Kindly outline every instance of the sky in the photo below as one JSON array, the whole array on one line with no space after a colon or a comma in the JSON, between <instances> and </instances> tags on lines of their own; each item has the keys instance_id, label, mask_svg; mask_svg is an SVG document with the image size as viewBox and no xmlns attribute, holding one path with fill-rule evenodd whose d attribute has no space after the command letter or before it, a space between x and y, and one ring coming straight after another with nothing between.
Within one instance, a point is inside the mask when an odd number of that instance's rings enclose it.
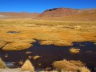
<instances>
[{"instance_id":1,"label":"sky","mask_svg":"<svg viewBox=\"0 0 96 72\"><path fill-rule=\"evenodd\" d=\"M56 8L64 7L65 8L81 9L94 8L96 8L96 0L0 0L0 12L29 12L30 13L37 12L41 13L47 9Z\"/></svg>"}]
</instances>

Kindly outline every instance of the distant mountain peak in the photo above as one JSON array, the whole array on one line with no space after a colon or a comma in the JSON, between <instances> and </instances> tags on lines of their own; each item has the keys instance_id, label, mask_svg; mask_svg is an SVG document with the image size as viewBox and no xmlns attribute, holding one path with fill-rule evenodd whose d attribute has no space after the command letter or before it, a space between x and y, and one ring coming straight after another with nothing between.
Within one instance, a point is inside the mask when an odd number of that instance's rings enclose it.
<instances>
[{"instance_id":1,"label":"distant mountain peak","mask_svg":"<svg viewBox=\"0 0 96 72\"><path fill-rule=\"evenodd\" d=\"M44 11L44 12L39 15L41 17L57 17L70 15L75 13L77 10L69 8L51 8L53 9L48 9Z\"/></svg>"}]
</instances>

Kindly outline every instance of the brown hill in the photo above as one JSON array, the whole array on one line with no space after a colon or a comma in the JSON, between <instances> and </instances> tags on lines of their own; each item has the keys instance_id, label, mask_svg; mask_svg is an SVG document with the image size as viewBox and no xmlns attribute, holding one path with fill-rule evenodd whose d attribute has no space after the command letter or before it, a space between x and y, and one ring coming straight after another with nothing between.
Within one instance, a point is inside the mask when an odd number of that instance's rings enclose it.
<instances>
[{"instance_id":1,"label":"brown hill","mask_svg":"<svg viewBox=\"0 0 96 72\"><path fill-rule=\"evenodd\" d=\"M53 8L55 9L50 9L45 11L39 15L39 19L43 19L52 20L57 20L70 21L96 21L96 9L90 9L78 10L67 8Z\"/></svg>"},{"instance_id":2,"label":"brown hill","mask_svg":"<svg viewBox=\"0 0 96 72\"><path fill-rule=\"evenodd\" d=\"M58 17L71 15L76 13L78 10L73 9L69 8L52 8L54 9L49 9L44 11L44 12L39 15L39 17Z\"/></svg>"},{"instance_id":3,"label":"brown hill","mask_svg":"<svg viewBox=\"0 0 96 72\"><path fill-rule=\"evenodd\" d=\"M38 13L30 13L24 12L20 13L14 12L0 12L0 18L35 18L40 14Z\"/></svg>"}]
</instances>

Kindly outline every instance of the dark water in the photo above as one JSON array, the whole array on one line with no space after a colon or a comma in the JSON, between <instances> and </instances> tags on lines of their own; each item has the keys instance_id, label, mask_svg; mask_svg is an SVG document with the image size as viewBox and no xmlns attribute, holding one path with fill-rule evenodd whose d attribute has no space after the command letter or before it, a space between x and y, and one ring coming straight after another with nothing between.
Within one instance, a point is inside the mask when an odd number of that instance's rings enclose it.
<instances>
[{"instance_id":1,"label":"dark water","mask_svg":"<svg viewBox=\"0 0 96 72\"><path fill-rule=\"evenodd\" d=\"M20 33L19 31L8 31L7 33L11 34Z\"/></svg>"},{"instance_id":2,"label":"dark water","mask_svg":"<svg viewBox=\"0 0 96 72\"><path fill-rule=\"evenodd\" d=\"M73 46L68 46L64 47L54 46L55 45L48 46L44 45L44 46L39 45L39 44L38 40L32 47L26 50L20 51L4 51L0 50L0 55L2 59L6 62L16 62L16 65L17 67L21 65L18 64L19 61L23 61L24 62L27 58L28 60L28 56L33 56L37 55L41 56L40 58L36 60L30 59L35 67L36 68L44 68L53 66L51 64L55 61L64 59L71 60L79 60L86 64L86 66L92 70L94 70L94 69L96 66L96 45L93 44L95 43L89 42L80 42L82 43L75 42L74 41ZM77 54L73 54L69 52L69 48L72 47L80 48L80 52ZM27 55L25 52L28 51L32 52L32 53ZM5 55L8 54L8 56L6 59ZM40 64L42 65L37 65Z\"/></svg>"}]
</instances>

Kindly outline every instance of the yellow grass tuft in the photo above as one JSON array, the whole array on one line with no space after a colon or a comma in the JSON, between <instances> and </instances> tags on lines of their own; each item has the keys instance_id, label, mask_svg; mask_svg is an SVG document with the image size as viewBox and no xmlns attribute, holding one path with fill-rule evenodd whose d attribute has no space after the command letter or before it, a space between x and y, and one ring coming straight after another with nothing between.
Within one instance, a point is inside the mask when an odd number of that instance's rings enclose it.
<instances>
[{"instance_id":1,"label":"yellow grass tuft","mask_svg":"<svg viewBox=\"0 0 96 72\"><path fill-rule=\"evenodd\" d=\"M92 72L86 67L81 67L80 70L80 72Z\"/></svg>"},{"instance_id":2,"label":"yellow grass tuft","mask_svg":"<svg viewBox=\"0 0 96 72\"><path fill-rule=\"evenodd\" d=\"M6 68L6 66L2 59L0 57L0 68Z\"/></svg>"},{"instance_id":3,"label":"yellow grass tuft","mask_svg":"<svg viewBox=\"0 0 96 72\"><path fill-rule=\"evenodd\" d=\"M74 60L70 60L70 63L73 63L74 65L82 67L86 65L85 64L78 60L79 61Z\"/></svg>"},{"instance_id":4,"label":"yellow grass tuft","mask_svg":"<svg viewBox=\"0 0 96 72\"><path fill-rule=\"evenodd\" d=\"M47 67L46 66L45 71L50 71L51 69L51 67Z\"/></svg>"},{"instance_id":5,"label":"yellow grass tuft","mask_svg":"<svg viewBox=\"0 0 96 72\"><path fill-rule=\"evenodd\" d=\"M23 63L22 59L20 62L19 60L19 65L22 65Z\"/></svg>"},{"instance_id":6,"label":"yellow grass tuft","mask_svg":"<svg viewBox=\"0 0 96 72\"><path fill-rule=\"evenodd\" d=\"M4 45L5 47L6 42L1 40L0 41L0 47L1 49Z\"/></svg>"},{"instance_id":7,"label":"yellow grass tuft","mask_svg":"<svg viewBox=\"0 0 96 72\"><path fill-rule=\"evenodd\" d=\"M35 60L41 58L39 57L41 56L37 55L32 58Z\"/></svg>"},{"instance_id":8,"label":"yellow grass tuft","mask_svg":"<svg viewBox=\"0 0 96 72\"><path fill-rule=\"evenodd\" d=\"M37 42L35 40L28 38L30 39L25 39L19 40L19 42L21 42L32 43ZM17 42L18 42L18 41L17 41Z\"/></svg>"},{"instance_id":9,"label":"yellow grass tuft","mask_svg":"<svg viewBox=\"0 0 96 72\"><path fill-rule=\"evenodd\" d=\"M11 50L12 51L16 50L15 51L27 49L33 45L28 43L22 42L13 42L15 43L10 43L4 46L2 49L7 51Z\"/></svg>"},{"instance_id":10,"label":"yellow grass tuft","mask_svg":"<svg viewBox=\"0 0 96 72\"><path fill-rule=\"evenodd\" d=\"M28 59L31 59L32 57L33 56L28 56Z\"/></svg>"},{"instance_id":11,"label":"yellow grass tuft","mask_svg":"<svg viewBox=\"0 0 96 72\"><path fill-rule=\"evenodd\" d=\"M26 54L31 54L33 52L27 51Z\"/></svg>"},{"instance_id":12,"label":"yellow grass tuft","mask_svg":"<svg viewBox=\"0 0 96 72\"><path fill-rule=\"evenodd\" d=\"M52 41L40 41L40 45L51 45L55 42Z\"/></svg>"},{"instance_id":13,"label":"yellow grass tuft","mask_svg":"<svg viewBox=\"0 0 96 72\"><path fill-rule=\"evenodd\" d=\"M57 46L72 46L73 45L72 42L70 42L61 40L59 41L54 42L54 45Z\"/></svg>"},{"instance_id":14,"label":"yellow grass tuft","mask_svg":"<svg viewBox=\"0 0 96 72\"><path fill-rule=\"evenodd\" d=\"M76 71L79 71L83 68L81 67L85 67L85 64L80 61L77 61L73 60L67 61L65 58L64 60L52 62L54 63L52 64L54 68L58 69L56 70L67 71L74 71L72 72Z\"/></svg>"},{"instance_id":15,"label":"yellow grass tuft","mask_svg":"<svg viewBox=\"0 0 96 72\"><path fill-rule=\"evenodd\" d=\"M23 65L22 67L22 71L28 71L26 70L33 72L34 72L34 67L31 63L30 60L27 59Z\"/></svg>"},{"instance_id":16,"label":"yellow grass tuft","mask_svg":"<svg viewBox=\"0 0 96 72\"><path fill-rule=\"evenodd\" d=\"M71 48L68 50L72 53L79 53L80 49L75 48Z\"/></svg>"}]
</instances>

